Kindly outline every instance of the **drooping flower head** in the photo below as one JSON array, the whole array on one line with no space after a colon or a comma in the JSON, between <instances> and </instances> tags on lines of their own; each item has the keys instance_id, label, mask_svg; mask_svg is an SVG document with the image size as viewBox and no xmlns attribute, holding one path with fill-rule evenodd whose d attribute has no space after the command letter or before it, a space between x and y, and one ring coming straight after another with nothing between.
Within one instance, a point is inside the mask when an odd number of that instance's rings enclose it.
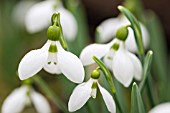
<instances>
[{"instance_id":1,"label":"drooping flower head","mask_svg":"<svg viewBox=\"0 0 170 113\"><path fill-rule=\"evenodd\" d=\"M24 85L19 88L15 89L4 101L2 105L2 109L1 109L2 111L0 112L5 113L21 113L24 109L26 106L30 106L31 104L32 103L35 108L35 110L39 113L51 113L51 109L49 104L45 97L39 93L34 90L29 86Z\"/></svg>"},{"instance_id":2,"label":"drooping flower head","mask_svg":"<svg viewBox=\"0 0 170 113\"><path fill-rule=\"evenodd\" d=\"M60 42L62 41L60 40L64 40L62 34L62 29L60 23L60 13L55 13L52 17L52 23L53 25L49 27L47 33L48 37L48 41L46 43L41 49L33 50L26 54L19 64L18 70L19 76L20 79L23 80L33 76L37 73L43 68L48 72L52 74L58 74L62 73L70 80L76 83L80 83L83 82L84 76L84 69L82 64L78 57L70 52L65 51L62 46Z\"/></svg>"},{"instance_id":3,"label":"drooping flower head","mask_svg":"<svg viewBox=\"0 0 170 113\"><path fill-rule=\"evenodd\" d=\"M58 12L60 12L62 14L61 17L61 24L63 28L64 36L70 41L74 40L76 36L77 32L77 23L75 18L72 14L71 12L64 8L60 0L47 0L45 1L44 1L37 3L30 8L27 12L25 18L25 22L27 30L29 33L33 33L38 32L46 28L50 25L51 20L50 17L53 13Z\"/></svg>"},{"instance_id":4,"label":"drooping flower head","mask_svg":"<svg viewBox=\"0 0 170 113\"><path fill-rule=\"evenodd\" d=\"M103 57L104 57L104 61L106 65L113 73L116 79L126 87L128 87L133 79L133 77L138 80L141 80L142 78L142 66L140 61L135 55L128 51L127 46L126 48L125 42L127 38L128 34L128 30L126 25L125 27L121 27L117 32L116 34L116 38L108 44L92 44L84 48L80 55L80 58L84 66L94 63L92 57L95 56L100 59Z\"/></svg>"},{"instance_id":5,"label":"drooping flower head","mask_svg":"<svg viewBox=\"0 0 170 113\"><path fill-rule=\"evenodd\" d=\"M87 102L90 97L94 98L95 100L97 92L97 87L98 87L101 93L107 108L109 112L114 113L116 113L116 108L115 103L112 97L108 91L99 84L98 80L100 76L100 73L98 69L97 69L92 72L91 77L88 81L80 84L74 89L70 97L68 104L68 108L70 112L72 112L76 111L82 107Z\"/></svg>"},{"instance_id":6,"label":"drooping flower head","mask_svg":"<svg viewBox=\"0 0 170 113\"><path fill-rule=\"evenodd\" d=\"M111 18L104 21L98 26L96 30L97 30L98 36L98 42L103 42L101 43L107 42L114 38L116 35L117 30L121 27L124 26L129 25L130 23L127 18L123 15L119 15L119 16L115 18ZM132 28L129 27L128 29L128 33L129 33L126 41L125 42L126 48L130 51L134 53L137 53L137 46L135 42L134 34ZM140 22L141 31L143 38L143 42L145 50L148 47L149 43L149 34L145 26L141 23Z\"/></svg>"}]
</instances>

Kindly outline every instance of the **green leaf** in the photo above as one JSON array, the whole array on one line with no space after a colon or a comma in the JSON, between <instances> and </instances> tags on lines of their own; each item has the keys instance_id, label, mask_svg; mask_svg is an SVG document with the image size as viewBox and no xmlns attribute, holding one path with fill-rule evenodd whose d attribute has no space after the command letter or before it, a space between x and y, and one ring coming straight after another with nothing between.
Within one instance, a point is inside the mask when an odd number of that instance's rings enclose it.
<instances>
[{"instance_id":1,"label":"green leaf","mask_svg":"<svg viewBox=\"0 0 170 113\"><path fill-rule=\"evenodd\" d=\"M130 22L131 24L131 26L134 32L135 38L136 43L138 48L138 53L141 60L143 63L144 55L144 50L142 38L141 30L140 25L138 21L129 10L122 6L118 6L118 8L121 12L121 13L125 15Z\"/></svg>"},{"instance_id":2,"label":"green leaf","mask_svg":"<svg viewBox=\"0 0 170 113\"><path fill-rule=\"evenodd\" d=\"M104 74L107 81L110 86L111 90L113 94L116 92L115 88L111 74L102 61L97 58L98 57L93 56L93 59L98 65Z\"/></svg>"},{"instance_id":3,"label":"green leaf","mask_svg":"<svg viewBox=\"0 0 170 113\"><path fill-rule=\"evenodd\" d=\"M151 65L153 56L153 52L152 51L148 51L145 58L144 63L143 74L143 78L139 86L140 91L144 90L143 89L147 78L150 73Z\"/></svg>"},{"instance_id":4,"label":"green leaf","mask_svg":"<svg viewBox=\"0 0 170 113\"><path fill-rule=\"evenodd\" d=\"M156 82L158 83L159 89L160 94L159 94L161 102L162 101L168 101L165 99L169 97L169 93L168 95L166 86L168 86L168 81L167 77L168 73L168 52L165 37L163 31L163 29L160 22L158 18L155 14L155 13L150 11L146 13L147 19L146 18L145 22L149 31L151 40L150 43L150 48L154 51L153 64L153 68L152 66L153 71L152 71L155 76L153 77L160 81Z\"/></svg>"},{"instance_id":5,"label":"green leaf","mask_svg":"<svg viewBox=\"0 0 170 113\"><path fill-rule=\"evenodd\" d=\"M133 83L131 95L131 113L146 113L143 102L141 96L139 89L136 83Z\"/></svg>"}]
</instances>

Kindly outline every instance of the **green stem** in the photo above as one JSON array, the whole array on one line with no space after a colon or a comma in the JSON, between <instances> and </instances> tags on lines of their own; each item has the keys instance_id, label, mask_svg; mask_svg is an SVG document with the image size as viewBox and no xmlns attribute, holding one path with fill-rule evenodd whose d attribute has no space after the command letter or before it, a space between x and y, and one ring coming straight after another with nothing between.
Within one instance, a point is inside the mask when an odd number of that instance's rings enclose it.
<instances>
[{"instance_id":1,"label":"green stem","mask_svg":"<svg viewBox=\"0 0 170 113\"><path fill-rule=\"evenodd\" d=\"M63 111L61 112L68 113L69 113L66 106L58 96L54 93L43 79L37 75L38 76L33 77L34 82L38 85L48 98L52 101L53 101L56 106L61 110Z\"/></svg>"},{"instance_id":2,"label":"green stem","mask_svg":"<svg viewBox=\"0 0 170 113\"><path fill-rule=\"evenodd\" d=\"M126 113L121 106L119 101L117 97L117 93L113 94L112 92L112 96L113 96L118 109L119 109L120 113Z\"/></svg>"}]
</instances>

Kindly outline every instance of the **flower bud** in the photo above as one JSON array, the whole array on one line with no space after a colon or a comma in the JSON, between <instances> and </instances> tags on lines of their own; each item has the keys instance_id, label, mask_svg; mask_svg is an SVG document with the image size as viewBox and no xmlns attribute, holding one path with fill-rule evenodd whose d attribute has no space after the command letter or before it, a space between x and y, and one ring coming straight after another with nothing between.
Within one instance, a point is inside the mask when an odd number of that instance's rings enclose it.
<instances>
[{"instance_id":1,"label":"flower bud","mask_svg":"<svg viewBox=\"0 0 170 113\"><path fill-rule=\"evenodd\" d=\"M100 71L97 69L93 70L93 72L91 74L91 78L96 79L98 79L100 76Z\"/></svg>"},{"instance_id":2,"label":"flower bud","mask_svg":"<svg viewBox=\"0 0 170 113\"><path fill-rule=\"evenodd\" d=\"M126 40L128 35L128 31L127 26L122 26L124 27L119 28L116 33L116 38L122 41L125 41Z\"/></svg>"},{"instance_id":3,"label":"flower bud","mask_svg":"<svg viewBox=\"0 0 170 113\"><path fill-rule=\"evenodd\" d=\"M60 37L60 28L54 25L52 27L51 25L48 29L47 33L48 39L54 41L58 41Z\"/></svg>"}]
</instances>

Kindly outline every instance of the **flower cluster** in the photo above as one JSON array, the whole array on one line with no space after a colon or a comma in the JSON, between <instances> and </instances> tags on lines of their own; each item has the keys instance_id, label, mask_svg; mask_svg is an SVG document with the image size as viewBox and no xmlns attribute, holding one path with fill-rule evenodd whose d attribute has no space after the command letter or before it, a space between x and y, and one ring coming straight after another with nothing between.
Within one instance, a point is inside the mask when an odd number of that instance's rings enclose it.
<instances>
[{"instance_id":1,"label":"flower cluster","mask_svg":"<svg viewBox=\"0 0 170 113\"><path fill-rule=\"evenodd\" d=\"M142 66L140 61L137 57L137 56L130 52L128 50L125 44L126 39L128 35L128 31L127 26L126 26L119 29L118 30L116 34L116 38L111 41L110 43L106 44L92 44L88 46L83 49L80 55L80 58L84 66L94 63L92 56L95 56L101 59L103 57L104 57L104 61L106 65L113 73L116 79L126 87L128 87L133 79L133 77L138 80L141 80L142 78Z\"/></svg>"},{"instance_id":2,"label":"flower cluster","mask_svg":"<svg viewBox=\"0 0 170 113\"><path fill-rule=\"evenodd\" d=\"M75 36L77 29L76 23L74 18L67 10L63 8L62 4L53 0L48 0L43 2L36 4L32 7L30 9L26 15L26 26L29 32L36 32L45 28L49 25L50 20L49 18L52 13L56 10L62 12L60 25L60 13L54 13L51 19L53 24L48 28L47 33L48 40L47 41L42 48L36 50L32 50L24 56L19 64L18 69L18 74L20 79L23 80L27 79L37 74L41 70L43 69L49 73L54 74L62 74L66 76L69 80L75 83L80 83L73 91L70 97L68 104L68 111L73 112L79 110L88 101L90 97L95 98L97 93L97 88L100 91L107 108L110 113L116 113L116 105L114 100L111 94L104 88L99 84L100 71L98 70L101 68L96 68L91 74L91 78L87 82L83 82L85 77L84 66L87 66L96 62L91 58L94 56L98 58L103 60L106 66L112 71L115 78L122 84L126 87L130 85L134 77L137 80L141 80L143 72L142 65L140 61L136 55L132 53L137 51L136 43L135 42L133 32L130 26L128 21L122 16L118 17L122 19L114 19L108 20L103 23L97 28L101 37L106 37L106 40L115 37L112 41L106 44L92 44L88 46L83 49L80 55L80 59L72 53L67 51L67 45L65 41L64 37L70 37L71 40ZM29 86L23 86L15 90L8 97L4 102L2 109L3 113L15 112L18 113L22 111L26 105L30 105L32 102L36 109L40 113L50 113L51 110L47 101L43 96L35 91ZM143 34L145 38L143 41L146 48L148 44L148 35L146 30L144 26L140 23ZM101 42L104 39L100 38ZM17 101L17 104L14 103Z\"/></svg>"}]
</instances>

